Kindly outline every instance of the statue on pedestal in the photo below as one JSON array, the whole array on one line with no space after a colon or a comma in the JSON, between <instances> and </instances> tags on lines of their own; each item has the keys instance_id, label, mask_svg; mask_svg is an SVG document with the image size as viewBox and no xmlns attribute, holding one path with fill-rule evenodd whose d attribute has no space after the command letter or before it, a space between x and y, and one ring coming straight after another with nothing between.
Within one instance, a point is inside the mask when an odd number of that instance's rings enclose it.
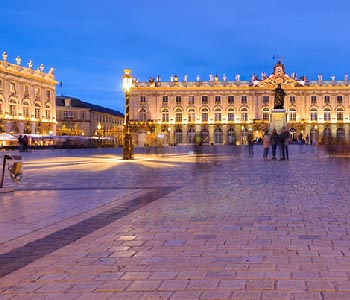
<instances>
[{"instance_id":1,"label":"statue on pedestal","mask_svg":"<svg viewBox=\"0 0 350 300\"><path fill-rule=\"evenodd\" d=\"M286 94L284 90L282 89L281 84L278 84L277 88L275 90L274 108L275 109L284 109L284 98Z\"/></svg>"}]
</instances>

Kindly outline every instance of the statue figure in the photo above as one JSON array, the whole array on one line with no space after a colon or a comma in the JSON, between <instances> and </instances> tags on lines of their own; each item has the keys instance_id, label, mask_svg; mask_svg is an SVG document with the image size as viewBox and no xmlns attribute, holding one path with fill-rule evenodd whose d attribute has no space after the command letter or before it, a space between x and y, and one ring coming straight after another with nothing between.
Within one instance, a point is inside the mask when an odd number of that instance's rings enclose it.
<instances>
[{"instance_id":1,"label":"statue figure","mask_svg":"<svg viewBox=\"0 0 350 300\"><path fill-rule=\"evenodd\" d=\"M282 89L281 84L278 84L277 88L275 88L275 94L274 105L274 109L284 109L284 99L285 95L286 95L284 90Z\"/></svg>"}]
</instances>

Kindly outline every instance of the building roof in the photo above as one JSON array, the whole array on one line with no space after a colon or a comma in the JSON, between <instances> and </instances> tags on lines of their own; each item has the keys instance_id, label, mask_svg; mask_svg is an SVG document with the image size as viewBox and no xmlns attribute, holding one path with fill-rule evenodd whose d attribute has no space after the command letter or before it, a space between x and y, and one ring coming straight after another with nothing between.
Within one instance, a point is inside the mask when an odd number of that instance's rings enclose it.
<instances>
[{"instance_id":1,"label":"building roof","mask_svg":"<svg viewBox=\"0 0 350 300\"><path fill-rule=\"evenodd\" d=\"M65 99L70 99L71 101L71 107L82 108L88 108L92 110L90 111L95 111L97 112L104 113L116 116L124 117L124 116L121 112L107 108L105 108L101 106L82 101L79 99L74 97L68 96L63 96L56 96L56 106L64 107L65 105Z\"/></svg>"}]
</instances>

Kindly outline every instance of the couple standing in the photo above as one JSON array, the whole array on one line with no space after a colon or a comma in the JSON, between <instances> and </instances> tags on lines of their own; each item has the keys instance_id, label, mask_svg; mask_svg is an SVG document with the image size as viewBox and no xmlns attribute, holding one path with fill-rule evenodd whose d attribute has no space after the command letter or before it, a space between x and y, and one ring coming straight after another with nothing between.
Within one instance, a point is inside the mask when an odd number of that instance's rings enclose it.
<instances>
[{"instance_id":1,"label":"couple standing","mask_svg":"<svg viewBox=\"0 0 350 300\"><path fill-rule=\"evenodd\" d=\"M271 136L268 133L268 131L266 131L263 139L263 159L266 160L268 155L270 144L272 148L272 160L276 160L276 157L277 147L279 147L280 153L280 160L284 160L289 159L289 154L288 147L290 136L289 131L284 127L282 127L279 135L276 130L277 129L273 129Z\"/></svg>"}]
</instances>

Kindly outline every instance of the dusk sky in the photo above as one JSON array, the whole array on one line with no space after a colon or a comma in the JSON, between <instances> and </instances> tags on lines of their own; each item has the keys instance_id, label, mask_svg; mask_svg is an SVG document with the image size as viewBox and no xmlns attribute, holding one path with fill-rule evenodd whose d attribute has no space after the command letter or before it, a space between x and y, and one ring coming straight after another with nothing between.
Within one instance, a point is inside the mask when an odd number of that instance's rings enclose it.
<instances>
[{"instance_id":1,"label":"dusk sky","mask_svg":"<svg viewBox=\"0 0 350 300\"><path fill-rule=\"evenodd\" d=\"M125 68L130 68L139 81L147 81L149 77L161 76L162 81L169 81L170 75L178 75L180 79L187 73L189 81L194 81L197 74L207 81L209 74L227 75L227 80L234 80L235 74L241 74L241 80L248 80L253 73L258 74L265 72L271 74L274 62L272 58L276 53L281 56L288 74L296 72L298 76L306 75L310 80L316 80L319 72L326 81L334 74L337 80L343 80L345 74L350 74L350 0L299 0L295 1L269 0L178 0L174 1L160 0L145 1L141 0L62 0L58 1L44 0L1 0L0 25L1 53L6 50L9 63L14 63L17 55L21 56L23 67L32 59L35 70L42 63L47 71L54 66L56 80L63 83L62 91L57 85L57 95L69 95L88 102L124 112L124 97L121 88L121 77Z\"/></svg>"}]
</instances>

